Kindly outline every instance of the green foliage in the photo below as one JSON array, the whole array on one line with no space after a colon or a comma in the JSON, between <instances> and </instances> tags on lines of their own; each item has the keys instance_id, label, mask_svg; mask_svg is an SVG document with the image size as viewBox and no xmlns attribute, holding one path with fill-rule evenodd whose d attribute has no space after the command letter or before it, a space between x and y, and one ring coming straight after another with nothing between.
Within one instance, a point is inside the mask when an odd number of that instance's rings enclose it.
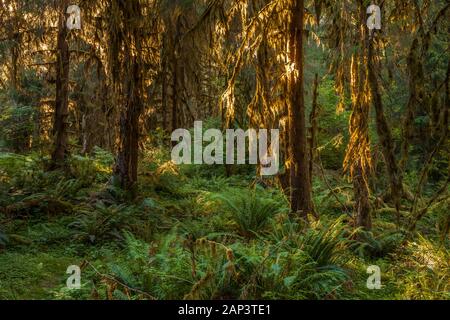
<instances>
[{"instance_id":1,"label":"green foliage","mask_svg":"<svg viewBox=\"0 0 450 320\"><path fill-rule=\"evenodd\" d=\"M379 64L374 78L366 73L371 60L358 39L359 11L374 1L347 2L319 1L305 2L305 42L304 70L284 56L287 27L292 19L288 1L204 1L188 0L134 1L134 5L124 5L125 1L82 1L84 10L96 13L83 15L83 42L72 33L67 39L71 46L70 79L62 79L55 64L55 40L41 22L59 16L52 0L10 0L0 4L0 228L0 299L446 299L450 299L449 214L449 142L446 134L449 72L447 1L414 1L415 11L421 15L412 21L405 1L386 1L383 10L390 19L373 51ZM285 184L284 176L259 178L256 165L176 165L171 161L170 132L173 126L187 126L195 119L204 120L202 129L281 128L281 162L289 163L292 151L285 148L306 132L309 146L314 134L313 197L318 217L304 219L290 213L288 201L278 185ZM341 168L347 150L354 155L354 168L360 158L371 158L374 170L366 176L373 226L369 232L355 228L358 197L365 196ZM138 182L127 191L113 170L117 150L138 152ZM317 120L298 124L301 132L289 133L290 106L308 117L315 97L317 101ZM56 136L63 137L65 160L59 169L49 173L51 152ZM67 265L82 266L82 289L73 291L65 287ZM367 289L367 266L378 265L382 271L382 290ZM403 178L404 190L399 203L389 188L390 178ZM370 148L348 149L350 124L353 128L352 145L364 143L367 129ZM392 149L400 172L392 174L392 159L385 150ZM304 90L291 90L297 75L305 85ZM289 105L299 97L296 93L302 93L303 105ZM408 230L417 216L416 230ZM321 80L318 89L312 81L317 77ZM383 123L380 110L384 110L387 126ZM380 91L382 107L374 91ZM80 149L94 151L80 155Z\"/></svg>"},{"instance_id":2,"label":"green foliage","mask_svg":"<svg viewBox=\"0 0 450 320\"><path fill-rule=\"evenodd\" d=\"M111 152L102 149L98 147L94 147L93 152L93 158L97 165L99 165L103 167L104 168L109 168L113 165L115 160L114 157Z\"/></svg>"},{"instance_id":3,"label":"green foliage","mask_svg":"<svg viewBox=\"0 0 450 320\"><path fill-rule=\"evenodd\" d=\"M339 261L340 250L346 246L347 241L343 236L344 228L339 221L327 227L316 226L317 232L300 236L295 235L297 245L287 246L271 242L269 251L263 241L245 244L238 242L228 245L210 240L206 237L196 239L189 236L180 236L177 228L159 240L151 243L146 243L137 239L131 233L125 233L127 247L126 255L117 262L108 266L110 275L117 280L112 291L120 291L113 296L119 298L127 298L127 293L131 293L131 299L137 297L146 298L150 296L160 299L179 299L184 298L195 299L256 298L313 299L338 297L348 276L340 266L336 265ZM325 253L318 254L318 250Z\"/></svg>"},{"instance_id":4,"label":"green foliage","mask_svg":"<svg viewBox=\"0 0 450 320\"><path fill-rule=\"evenodd\" d=\"M63 250L59 250L46 253L38 251L22 252L6 252L0 254L0 300L49 299L53 298L51 291L56 287L60 286L64 283L66 269L70 265L74 264L73 258L69 256Z\"/></svg>"},{"instance_id":5,"label":"green foliage","mask_svg":"<svg viewBox=\"0 0 450 320\"><path fill-rule=\"evenodd\" d=\"M433 244L432 242L420 236L419 241L409 243L405 251L399 254L401 263L396 267L398 273L402 275L398 280L397 284L403 291L402 297L408 299L412 299L416 300L421 299L429 300L442 299L450 299L450 258L449 251L444 247Z\"/></svg>"},{"instance_id":6,"label":"green foliage","mask_svg":"<svg viewBox=\"0 0 450 320\"><path fill-rule=\"evenodd\" d=\"M279 202L272 198L264 195L264 190L258 188L254 190L229 190L216 195L217 199L221 202L223 210L230 214L231 219L235 224L239 234L249 238L253 237L258 233L264 231L270 220L272 218L279 213L287 210L286 204Z\"/></svg>"},{"instance_id":7,"label":"green foliage","mask_svg":"<svg viewBox=\"0 0 450 320\"><path fill-rule=\"evenodd\" d=\"M351 235L346 225L342 222L345 217L342 217L331 224L331 225L323 227L319 226L308 230L307 232L300 242L300 248L307 253L312 260L316 263L319 268L325 268L336 265L345 257L345 252L350 243L349 239Z\"/></svg>"},{"instance_id":8,"label":"green foliage","mask_svg":"<svg viewBox=\"0 0 450 320\"><path fill-rule=\"evenodd\" d=\"M27 186L31 183L35 183L35 178L34 174L39 171L41 166L35 155L28 155L28 156L16 154L8 153L0 153L0 181L16 186L21 188Z\"/></svg>"},{"instance_id":9,"label":"green foliage","mask_svg":"<svg viewBox=\"0 0 450 320\"><path fill-rule=\"evenodd\" d=\"M377 216L372 233L352 230L347 217L335 218L342 213L342 205L336 202L327 185L316 179L314 187L318 207L321 213L320 221L305 221L289 217L288 203L283 193L275 188L255 186L249 176L206 176L189 170L185 171L167 161L167 152L154 150L146 152L143 168L150 168L140 175L139 187L140 197L125 202L113 185L103 186L109 177L113 158L109 152L97 149L88 157L71 156L67 171L45 172L45 160L36 155L23 156L0 153L1 201L4 211L0 212L0 250L9 254L0 258L33 261L15 269L1 269L10 277L30 277L20 282L30 286L29 295L7 279L2 281L7 285L0 289L0 295L7 298L40 297L63 299L293 299L374 299L397 298L426 299L447 298L448 266L447 242L443 240L441 249L432 242L405 245L405 239L392 223L392 217ZM444 233L447 214L444 200L432 207L418 228L434 234L435 241L441 239L435 231ZM65 267L85 260L92 262L83 271L82 289L77 292L65 288ZM376 292L366 289L367 265L379 264L383 271L383 289ZM346 203L351 200L351 193L347 191L348 184L334 176L330 180L340 200ZM52 275L39 268L41 262L48 265L57 275ZM45 280L35 282L34 272ZM50 256L37 254L44 249Z\"/></svg>"},{"instance_id":10,"label":"green foliage","mask_svg":"<svg viewBox=\"0 0 450 320\"><path fill-rule=\"evenodd\" d=\"M264 297L274 299L325 299L338 298L344 283L348 278L343 269L333 266L327 266L327 268L320 268L314 260L305 252L298 249L291 252L280 253L277 260L277 263L272 265L272 272L268 273L268 276L273 283L272 288L279 288L279 290L270 289L264 295Z\"/></svg>"},{"instance_id":11,"label":"green foliage","mask_svg":"<svg viewBox=\"0 0 450 320\"><path fill-rule=\"evenodd\" d=\"M111 153L110 153L97 147L93 151L93 156L81 156L75 155L71 157L69 161L69 165L70 171L72 176L83 183L83 185L88 186L94 183L106 183L111 176L112 171L111 169L114 162L114 159Z\"/></svg>"},{"instance_id":12,"label":"green foliage","mask_svg":"<svg viewBox=\"0 0 450 320\"><path fill-rule=\"evenodd\" d=\"M386 256L395 252L401 245L405 238L404 234L396 230L392 231L384 230L383 232L379 232L377 236L372 232L367 232L360 230L357 233L359 239L358 244L354 246L356 252L363 256L371 258L382 258Z\"/></svg>"},{"instance_id":13,"label":"green foliage","mask_svg":"<svg viewBox=\"0 0 450 320\"><path fill-rule=\"evenodd\" d=\"M80 180L72 179L68 180L61 180L55 184L53 188L46 190L46 192L41 194L37 193L26 199L41 199L45 197L48 197L59 200L63 200L65 198L69 198L76 194L79 189L81 188L81 184Z\"/></svg>"},{"instance_id":14,"label":"green foliage","mask_svg":"<svg viewBox=\"0 0 450 320\"><path fill-rule=\"evenodd\" d=\"M135 238L130 234L126 233L127 252L124 260L109 265L109 270L114 277L122 283L134 289L145 291L161 299L171 299L182 298L182 293L187 292L192 284L190 272L190 262L188 253L177 243L177 238L175 234L168 235L161 243L159 247L152 250L149 245ZM117 288L119 292L123 288Z\"/></svg>"},{"instance_id":15,"label":"green foliage","mask_svg":"<svg viewBox=\"0 0 450 320\"><path fill-rule=\"evenodd\" d=\"M74 222L69 225L70 228L74 228L76 232L75 238L78 240L87 241L92 244L100 241L104 241L114 239L123 239L121 231L129 229L132 222L132 216L136 209L125 205L114 205L108 206L101 202L97 202L93 207L89 207L82 210Z\"/></svg>"},{"instance_id":16,"label":"green foliage","mask_svg":"<svg viewBox=\"0 0 450 320\"><path fill-rule=\"evenodd\" d=\"M6 146L15 150L20 151L28 150L30 143L30 137L33 132L33 119L35 111L33 107L20 105L12 105L8 106L3 106L0 110L0 137L6 142Z\"/></svg>"},{"instance_id":17,"label":"green foliage","mask_svg":"<svg viewBox=\"0 0 450 320\"><path fill-rule=\"evenodd\" d=\"M282 299L313 299L336 298L344 291L343 285L349 278L343 267L346 261L346 250L350 243L347 237L350 236L341 218L331 224L323 226L319 223L312 228L302 233L298 224L283 219L272 235L273 243L276 254L276 260L272 262L269 269L263 275L270 284L268 290L263 296L267 298ZM278 291L271 289L279 287Z\"/></svg>"},{"instance_id":18,"label":"green foliage","mask_svg":"<svg viewBox=\"0 0 450 320\"><path fill-rule=\"evenodd\" d=\"M344 158L346 146L346 142L348 141L348 131L347 129L350 112L347 110L341 113L337 113L336 109L339 99L336 93L334 80L330 79L326 79L321 82L319 89L319 106L320 104L319 119L320 127L318 139L318 150L320 153L325 169L341 169Z\"/></svg>"}]
</instances>

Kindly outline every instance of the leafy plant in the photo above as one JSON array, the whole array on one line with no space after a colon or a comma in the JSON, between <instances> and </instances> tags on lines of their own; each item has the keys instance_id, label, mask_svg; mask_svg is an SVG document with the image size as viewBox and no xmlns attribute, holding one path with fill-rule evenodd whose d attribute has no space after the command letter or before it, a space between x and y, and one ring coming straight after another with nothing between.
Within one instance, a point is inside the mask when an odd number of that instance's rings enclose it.
<instances>
[{"instance_id":1,"label":"leafy plant","mask_svg":"<svg viewBox=\"0 0 450 320\"><path fill-rule=\"evenodd\" d=\"M73 177L81 181L84 186L89 186L96 182L105 183L110 177L112 172L111 168L114 160L111 154L99 148L94 148L93 155L92 157L75 155L70 158L70 170Z\"/></svg>"},{"instance_id":2,"label":"leafy plant","mask_svg":"<svg viewBox=\"0 0 450 320\"><path fill-rule=\"evenodd\" d=\"M360 230L357 232L358 236L358 241L354 247L359 255L364 257L376 258L380 258L384 257L389 254L393 253L401 244L405 237L404 234L396 230L392 231L385 231L380 233L376 235L372 232L368 232Z\"/></svg>"},{"instance_id":3,"label":"leafy plant","mask_svg":"<svg viewBox=\"0 0 450 320\"><path fill-rule=\"evenodd\" d=\"M6 141L6 145L13 148L17 151L23 151L28 149L30 144L30 138L33 131L33 118L35 114L35 109L31 106L22 105L10 105L0 108L1 113L0 116L0 136Z\"/></svg>"},{"instance_id":4,"label":"leafy plant","mask_svg":"<svg viewBox=\"0 0 450 320\"><path fill-rule=\"evenodd\" d=\"M399 274L397 285L403 289L403 297L409 299L433 299L450 299L450 255L448 249L442 246L436 245L419 235L418 241L409 243L404 252L398 254L399 261L397 273Z\"/></svg>"},{"instance_id":5,"label":"leafy plant","mask_svg":"<svg viewBox=\"0 0 450 320\"><path fill-rule=\"evenodd\" d=\"M216 197L221 203L223 210L230 214L231 219L235 224L239 234L245 237L250 238L254 237L259 232L263 231L268 224L269 220L279 213L286 209L281 203L269 197L265 196L260 190L256 189L251 191L247 190L230 190L216 195Z\"/></svg>"},{"instance_id":6,"label":"leafy plant","mask_svg":"<svg viewBox=\"0 0 450 320\"><path fill-rule=\"evenodd\" d=\"M134 207L128 207L125 205L113 205L108 207L102 202L97 202L93 208L87 208L83 210L81 214L77 217L76 221L73 222L68 226L76 230L76 239L93 243L110 239L123 239L120 231L129 229L134 211Z\"/></svg>"},{"instance_id":7,"label":"leafy plant","mask_svg":"<svg viewBox=\"0 0 450 320\"><path fill-rule=\"evenodd\" d=\"M349 239L351 236L346 226L342 221L345 217L341 217L328 226L317 226L314 228L307 231L300 241L300 249L307 253L310 258L314 261L319 268L332 268L338 264L343 257L346 250L349 246L351 241Z\"/></svg>"}]
</instances>

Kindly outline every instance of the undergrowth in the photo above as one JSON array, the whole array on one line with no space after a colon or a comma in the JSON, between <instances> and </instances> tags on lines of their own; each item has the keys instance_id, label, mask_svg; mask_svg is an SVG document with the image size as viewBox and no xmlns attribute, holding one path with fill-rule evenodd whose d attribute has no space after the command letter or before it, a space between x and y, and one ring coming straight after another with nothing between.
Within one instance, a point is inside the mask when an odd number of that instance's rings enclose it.
<instances>
[{"instance_id":1,"label":"undergrowth","mask_svg":"<svg viewBox=\"0 0 450 320\"><path fill-rule=\"evenodd\" d=\"M315 202L321 214L321 219L305 221L290 215L285 195L277 189L261 183L250 174L225 176L220 170L206 171L193 167L178 167L171 163L164 149L153 149L142 157L138 197L130 201L110 180L113 157L107 152L96 148L91 156L72 156L65 171L45 172L46 159L37 154L21 155L0 153L0 298L65 299L449 299L449 273L448 236L425 237L425 233L436 234L436 229L445 231L445 208L434 208L436 219L425 219L418 229L423 235L408 236L396 227L391 216L378 215L371 233L354 229L345 208L351 201L344 184L332 192L320 178L314 181ZM67 267L74 264L82 266L82 286L80 290L68 290L65 284ZM382 270L382 289L373 291L366 288L367 266L378 265ZM336 178L332 185L340 185Z\"/></svg>"}]
</instances>

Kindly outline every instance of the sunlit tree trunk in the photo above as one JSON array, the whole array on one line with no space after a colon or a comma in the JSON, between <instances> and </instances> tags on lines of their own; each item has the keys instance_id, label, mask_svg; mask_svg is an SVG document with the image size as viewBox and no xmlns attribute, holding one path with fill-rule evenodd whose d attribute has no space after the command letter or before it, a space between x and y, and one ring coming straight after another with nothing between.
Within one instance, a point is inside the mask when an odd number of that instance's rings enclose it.
<instances>
[{"instance_id":1,"label":"sunlit tree trunk","mask_svg":"<svg viewBox=\"0 0 450 320\"><path fill-rule=\"evenodd\" d=\"M59 17L58 26L56 69L56 88L55 111L53 130L54 138L54 147L52 155L51 169L55 169L62 166L67 155L68 149L68 136L67 127L69 87L69 75L70 57L69 46L67 40L68 31L66 25L66 10L68 6L68 0L62 0L58 2Z\"/></svg>"},{"instance_id":2,"label":"sunlit tree trunk","mask_svg":"<svg viewBox=\"0 0 450 320\"><path fill-rule=\"evenodd\" d=\"M359 20L359 42L360 50L353 56L352 71L352 114L350 120L350 128L349 128L351 139L347 150L346 161L349 165L353 184L355 200L355 222L357 227L362 227L367 230L372 229L371 208L369 197L370 193L368 179L369 172L371 169L371 157L369 133L369 124L370 92L368 80L368 54L367 50L368 36L365 23L366 19L366 9L362 0L358 0Z\"/></svg>"},{"instance_id":3,"label":"sunlit tree trunk","mask_svg":"<svg viewBox=\"0 0 450 320\"><path fill-rule=\"evenodd\" d=\"M294 214L299 214L304 217L313 211L312 200L312 194L309 173L309 161L306 122L306 117L304 97L303 71L304 65L303 33L304 21L304 0L291 0L291 19L289 27L289 61L291 65L288 88L289 92L288 114L289 120L289 153L290 175L290 195L291 209Z\"/></svg>"},{"instance_id":4,"label":"sunlit tree trunk","mask_svg":"<svg viewBox=\"0 0 450 320\"><path fill-rule=\"evenodd\" d=\"M377 72L378 66L376 62L376 57L374 51L374 40L369 41L368 55L369 67L368 74L371 91L372 100L376 113L376 125L378 137L379 137L386 166L388 176L390 183L390 195L396 207L397 213L399 213L400 207L400 200L403 194L403 186L402 177L394 152L394 143L392 137L391 130L385 115L384 107L377 78L378 73Z\"/></svg>"}]
</instances>

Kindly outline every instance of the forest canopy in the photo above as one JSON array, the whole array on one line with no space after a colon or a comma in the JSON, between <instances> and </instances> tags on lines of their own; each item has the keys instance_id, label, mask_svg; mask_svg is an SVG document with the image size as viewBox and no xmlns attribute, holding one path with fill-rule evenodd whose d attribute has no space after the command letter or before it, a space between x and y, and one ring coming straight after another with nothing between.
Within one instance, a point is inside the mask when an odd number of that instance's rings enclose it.
<instances>
[{"instance_id":1,"label":"forest canopy","mask_svg":"<svg viewBox=\"0 0 450 320\"><path fill-rule=\"evenodd\" d=\"M449 39L450 3L444 0L96 0L0 0L0 299L101 299L116 300L156 299L220 300L227 299L450 299L450 228L450 140L449 133L450 79ZM371 287L368 270L382 274ZM78 270L82 275L73 282L66 270ZM174 161L174 152L184 151L181 161Z\"/></svg>"}]
</instances>

